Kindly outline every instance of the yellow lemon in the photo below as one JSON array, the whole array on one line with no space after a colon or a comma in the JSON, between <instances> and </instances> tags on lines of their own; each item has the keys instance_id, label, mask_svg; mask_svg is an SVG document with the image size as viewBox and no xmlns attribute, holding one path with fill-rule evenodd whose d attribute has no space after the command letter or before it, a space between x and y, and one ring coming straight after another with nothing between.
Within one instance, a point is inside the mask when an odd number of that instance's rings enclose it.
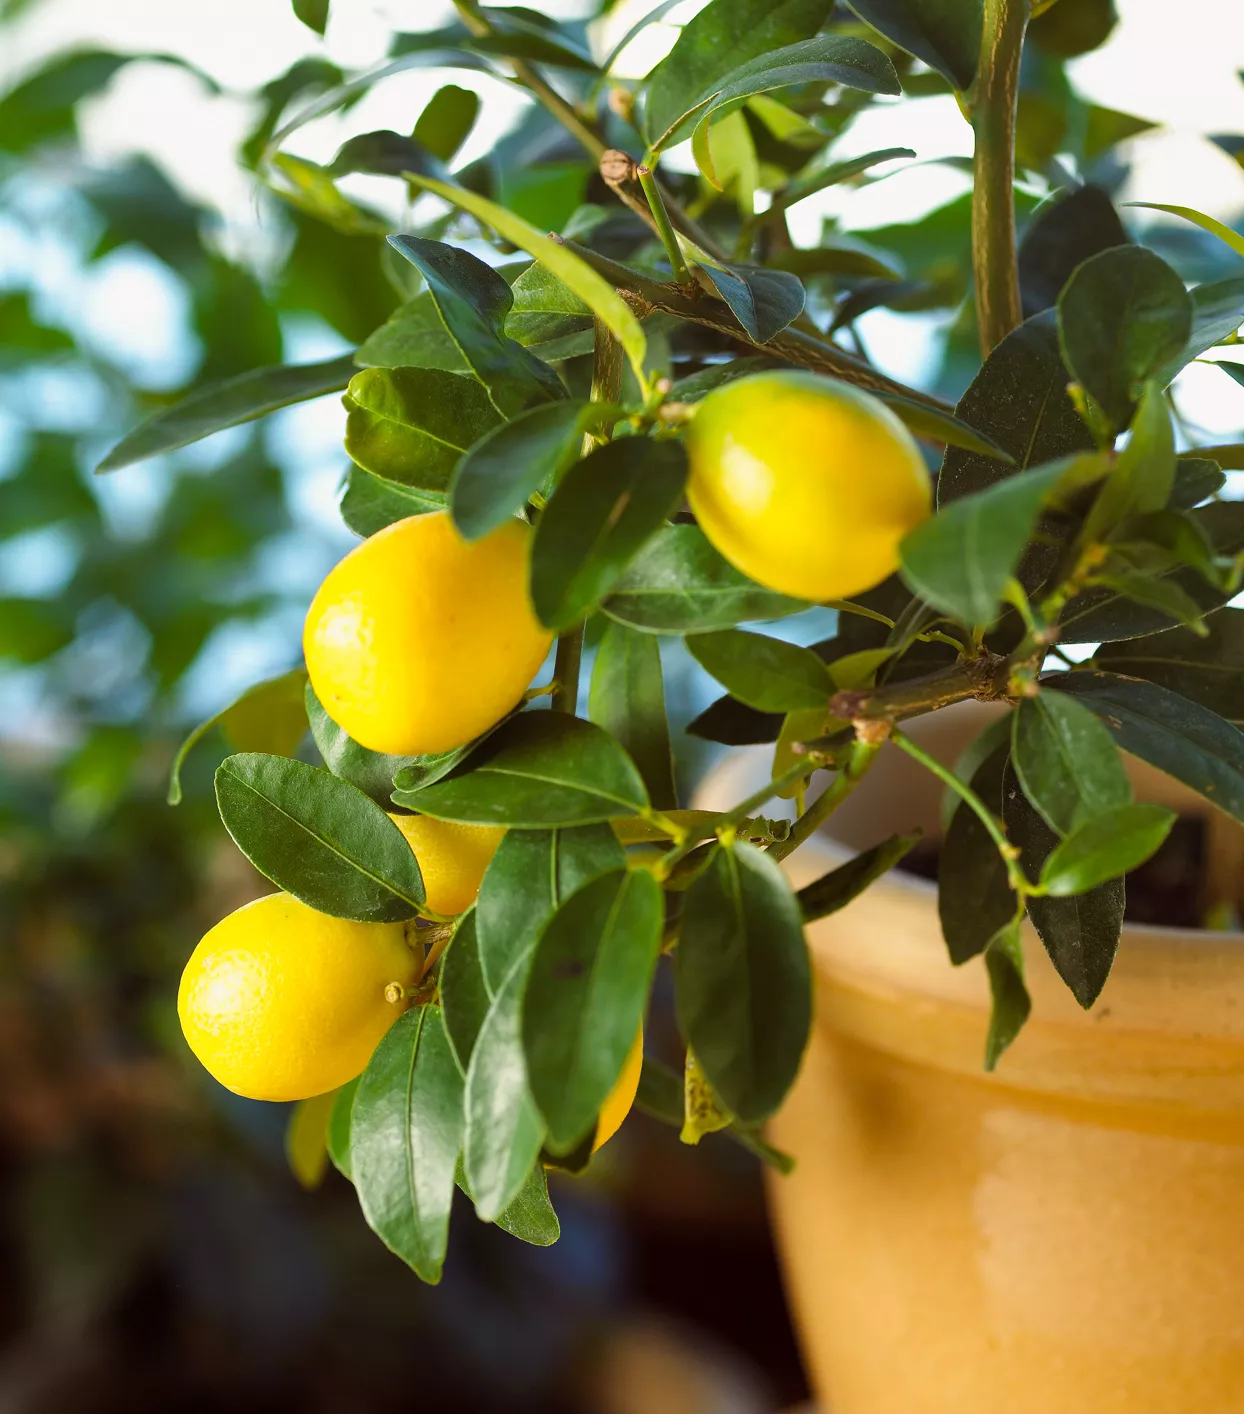
<instances>
[{"instance_id":1,"label":"yellow lemon","mask_svg":"<svg viewBox=\"0 0 1244 1414\"><path fill-rule=\"evenodd\" d=\"M364 1071L374 1049L405 1005L386 998L388 984L414 985L422 964L406 941L405 925L355 922L322 914L286 893L277 893L251 902L217 923L200 941L183 971L178 997L178 1013L187 1042L204 1067L225 1087L249 1098L278 1101L300 1100L337 1088Z\"/></svg>"},{"instance_id":2,"label":"yellow lemon","mask_svg":"<svg viewBox=\"0 0 1244 1414\"><path fill-rule=\"evenodd\" d=\"M633 1105L638 1090L643 1060L643 1032L641 1027L637 1032L619 1077L600 1110L593 1147L593 1151L597 1150L617 1132Z\"/></svg>"},{"instance_id":3,"label":"yellow lemon","mask_svg":"<svg viewBox=\"0 0 1244 1414\"><path fill-rule=\"evenodd\" d=\"M898 542L931 513L931 483L917 444L898 417L880 401L857 388L807 371L762 372L719 387L700 403L685 435L690 465L688 500L707 538L727 560L758 583L782 593L814 601L850 597L876 585L898 568Z\"/></svg>"},{"instance_id":4,"label":"yellow lemon","mask_svg":"<svg viewBox=\"0 0 1244 1414\"><path fill-rule=\"evenodd\" d=\"M448 915L461 913L471 905L477 894L484 874L505 832L504 827L484 826L441 821L424 815L392 815L393 819L410 845L419 864L425 888L427 906L433 911Z\"/></svg>"},{"instance_id":5,"label":"yellow lemon","mask_svg":"<svg viewBox=\"0 0 1244 1414\"><path fill-rule=\"evenodd\" d=\"M465 744L498 722L518 702L548 652L552 635L537 622L527 590L531 530L515 519L475 542L463 540L444 511L401 520L376 533L344 558L326 577L309 608L304 631L304 652L311 683L326 712L351 738L374 751L396 755L433 754Z\"/></svg>"}]
</instances>

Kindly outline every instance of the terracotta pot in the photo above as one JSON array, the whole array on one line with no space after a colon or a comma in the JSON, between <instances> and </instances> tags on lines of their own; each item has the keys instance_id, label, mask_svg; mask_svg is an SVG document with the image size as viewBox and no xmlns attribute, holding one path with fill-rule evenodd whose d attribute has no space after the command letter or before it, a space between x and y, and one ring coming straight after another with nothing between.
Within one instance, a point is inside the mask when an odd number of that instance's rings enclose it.
<instances>
[{"instance_id":1,"label":"terracotta pot","mask_svg":"<svg viewBox=\"0 0 1244 1414\"><path fill-rule=\"evenodd\" d=\"M799 1161L793 1177L770 1184L774 1222L807 1365L826 1411L839 1414L1188 1414L1244 1412L1244 935L1129 925L1103 997L1087 1014L1072 1000L1030 929L1024 937L1034 1017L992 1077L981 1069L989 995L981 960L953 969L941 941L933 884L894 872L846 909L809 928L817 975L817 1020L800 1078L770 1135ZM941 786L905 756L887 747L868 782L789 863L801 884L891 833L918 824L936 833ZM948 762L983 724L982 708L942 711L912 726L927 748ZM739 799L765 777L770 754L734 753L701 793L711 809ZM1134 762L1136 795L1202 814L1208 807L1167 778ZM1239 853L1240 831L1217 822L1210 833L1220 869Z\"/></svg>"}]
</instances>

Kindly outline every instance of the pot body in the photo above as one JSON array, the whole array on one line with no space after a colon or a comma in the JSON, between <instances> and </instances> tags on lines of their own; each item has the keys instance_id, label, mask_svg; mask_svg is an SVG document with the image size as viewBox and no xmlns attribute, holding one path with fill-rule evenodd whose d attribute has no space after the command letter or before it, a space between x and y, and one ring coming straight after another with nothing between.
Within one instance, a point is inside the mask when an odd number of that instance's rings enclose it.
<instances>
[{"instance_id":1,"label":"pot body","mask_svg":"<svg viewBox=\"0 0 1244 1414\"><path fill-rule=\"evenodd\" d=\"M776 1233L805 1357L826 1414L1125 1414L1232 1414L1244 1410L1244 936L1128 926L1111 978L1093 1010L1082 1012L1055 974L1034 932L1024 934L1033 1019L992 1076L981 1067L990 996L981 959L955 970L947 961L931 883L893 873L845 909L809 929L817 976L817 1022L800 1077L769 1136L798 1159L793 1176L770 1183ZM898 829L938 826L939 786L904 755L888 747L870 780L830 821L834 834L810 842L789 861L800 884ZM938 713L919 732L926 747L949 761L984 722L979 708ZM734 760L709 783L709 806L739 798L769 766L760 753ZM1137 766L1136 793L1193 813L1206 807L1172 782ZM1216 822L1208 835L1221 869L1239 857L1240 832Z\"/></svg>"}]
</instances>

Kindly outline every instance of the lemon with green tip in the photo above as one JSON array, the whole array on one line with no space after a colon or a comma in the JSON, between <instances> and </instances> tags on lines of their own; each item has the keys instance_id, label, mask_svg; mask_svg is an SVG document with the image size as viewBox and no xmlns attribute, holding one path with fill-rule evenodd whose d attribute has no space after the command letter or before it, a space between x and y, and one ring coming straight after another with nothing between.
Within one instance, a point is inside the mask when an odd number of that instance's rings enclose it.
<instances>
[{"instance_id":1,"label":"lemon with green tip","mask_svg":"<svg viewBox=\"0 0 1244 1414\"><path fill-rule=\"evenodd\" d=\"M320 913L285 892L252 901L220 921L200 941L183 970L178 996L178 1014L186 1040L201 1064L226 1088L252 1099L289 1102L323 1094L350 1081L364 1070L377 1044L406 1005L401 993L420 979L421 961L406 940L406 924L350 921Z\"/></svg>"},{"instance_id":2,"label":"lemon with green tip","mask_svg":"<svg viewBox=\"0 0 1244 1414\"><path fill-rule=\"evenodd\" d=\"M447 511L403 519L376 533L348 554L324 579L309 609L304 630L304 653L311 684L325 711L354 741L378 753L412 756L444 752L473 740L504 717L520 700L548 652L553 635L538 623L530 602L528 578L532 533L527 523L514 519L478 540L468 542L457 532Z\"/></svg>"},{"instance_id":3,"label":"lemon with green tip","mask_svg":"<svg viewBox=\"0 0 1244 1414\"><path fill-rule=\"evenodd\" d=\"M726 560L761 585L781 593L813 601L848 598L875 586L897 569L899 541L931 514L931 483L923 458L908 429L883 402L856 387L806 371L780 370L747 376L713 390L697 407L685 435L689 463L688 500L705 535Z\"/></svg>"}]
</instances>

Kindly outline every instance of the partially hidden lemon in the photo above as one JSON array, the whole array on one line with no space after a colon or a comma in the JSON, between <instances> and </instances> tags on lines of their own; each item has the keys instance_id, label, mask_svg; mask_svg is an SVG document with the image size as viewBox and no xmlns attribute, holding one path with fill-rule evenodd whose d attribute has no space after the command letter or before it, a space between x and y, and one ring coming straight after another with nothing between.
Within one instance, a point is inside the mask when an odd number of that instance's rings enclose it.
<instances>
[{"instance_id":1,"label":"partially hidden lemon","mask_svg":"<svg viewBox=\"0 0 1244 1414\"><path fill-rule=\"evenodd\" d=\"M643 1063L643 1032L641 1027L637 1032L618 1079L600 1110L593 1147L593 1152L597 1150L615 1134L633 1106L638 1089Z\"/></svg>"},{"instance_id":2,"label":"partially hidden lemon","mask_svg":"<svg viewBox=\"0 0 1244 1414\"><path fill-rule=\"evenodd\" d=\"M311 684L326 712L353 740L374 751L396 755L434 754L465 744L498 722L520 699L547 653L553 636L537 622L527 590L531 529L514 519L473 543L461 538L447 511L403 519L381 530L347 555L325 578L311 604L304 628L304 653Z\"/></svg>"},{"instance_id":3,"label":"partially hidden lemon","mask_svg":"<svg viewBox=\"0 0 1244 1414\"><path fill-rule=\"evenodd\" d=\"M805 371L771 371L745 377L714 390L698 406L685 435L690 467L687 498L706 537L730 563L759 583L778 592L813 601L850 597L874 586L898 568L898 543L931 513L931 481L916 442L898 417L878 399L852 386Z\"/></svg>"},{"instance_id":4,"label":"partially hidden lemon","mask_svg":"<svg viewBox=\"0 0 1244 1414\"><path fill-rule=\"evenodd\" d=\"M473 903L487 868L505 832L504 827L465 824L438 820L427 815L391 815L408 842L418 862L424 883L427 907L434 911L448 915L461 913Z\"/></svg>"},{"instance_id":5,"label":"partially hidden lemon","mask_svg":"<svg viewBox=\"0 0 1244 1414\"><path fill-rule=\"evenodd\" d=\"M355 922L322 914L284 892L253 901L219 921L199 942L183 971L178 996L178 1013L187 1042L199 1061L225 1087L249 1098L276 1101L302 1100L335 1089L362 1073L380 1039L404 1008L404 1002L387 1000L386 989L393 982L407 988L417 982L422 964L406 941L405 925Z\"/></svg>"}]
</instances>

